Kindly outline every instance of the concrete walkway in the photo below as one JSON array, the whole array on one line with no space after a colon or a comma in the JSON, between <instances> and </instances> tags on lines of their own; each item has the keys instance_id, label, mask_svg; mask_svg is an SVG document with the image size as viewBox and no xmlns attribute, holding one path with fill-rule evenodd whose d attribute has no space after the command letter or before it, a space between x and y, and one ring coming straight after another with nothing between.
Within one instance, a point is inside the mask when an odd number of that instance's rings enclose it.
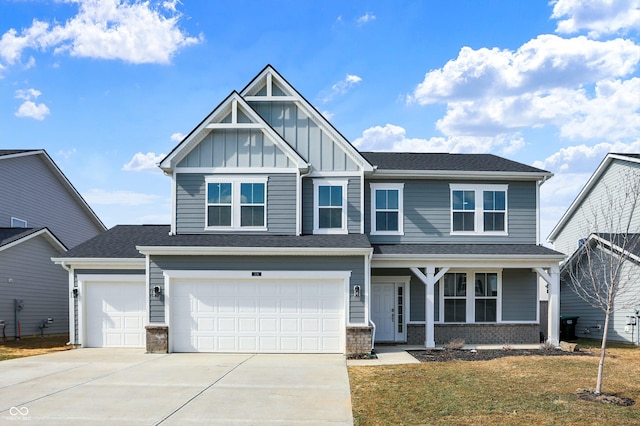
<instances>
[{"instance_id":1,"label":"concrete walkway","mask_svg":"<svg viewBox=\"0 0 640 426\"><path fill-rule=\"evenodd\" d=\"M31 425L76 425L99 424L138 425L236 424L251 425L286 424L306 425L353 425L349 384L343 355L187 354L144 355L143 350L79 349L0 362L0 424L21 424L26 421Z\"/></svg>"},{"instance_id":2,"label":"concrete walkway","mask_svg":"<svg viewBox=\"0 0 640 426\"><path fill-rule=\"evenodd\" d=\"M418 347L402 345L380 345L375 347L375 353L378 359L355 359L346 361L348 366L364 366L387 365L408 364L421 363L417 359L410 355L406 350L424 350L424 347Z\"/></svg>"}]
</instances>

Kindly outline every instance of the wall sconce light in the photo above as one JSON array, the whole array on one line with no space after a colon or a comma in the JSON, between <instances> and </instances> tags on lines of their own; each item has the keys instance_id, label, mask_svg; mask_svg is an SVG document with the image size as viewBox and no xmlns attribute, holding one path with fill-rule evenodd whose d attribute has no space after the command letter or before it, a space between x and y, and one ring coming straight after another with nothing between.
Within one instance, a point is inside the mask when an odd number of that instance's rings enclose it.
<instances>
[{"instance_id":1,"label":"wall sconce light","mask_svg":"<svg viewBox=\"0 0 640 426\"><path fill-rule=\"evenodd\" d=\"M73 288L72 293L73 298L78 298L79 292L78 288Z\"/></svg>"},{"instance_id":2,"label":"wall sconce light","mask_svg":"<svg viewBox=\"0 0 640 426\"><path fill-rule=\"evenodd\" d=\"M152 292L153 296L156 297L160 297L162 294L162 289L161 287L156 285L156 286L153 287Z\"/></svg>"},{"instance_id":3,"label":"wall sconce light","mask_svg":"<svg viewBox=\"0 0 640 426\"><path fill-rule=\"evenodd\" d=\"M356 298L360 297L361 287L359 285L355 285L353 289L353 297L357 297Z\"/></svg>"}]
</instances>

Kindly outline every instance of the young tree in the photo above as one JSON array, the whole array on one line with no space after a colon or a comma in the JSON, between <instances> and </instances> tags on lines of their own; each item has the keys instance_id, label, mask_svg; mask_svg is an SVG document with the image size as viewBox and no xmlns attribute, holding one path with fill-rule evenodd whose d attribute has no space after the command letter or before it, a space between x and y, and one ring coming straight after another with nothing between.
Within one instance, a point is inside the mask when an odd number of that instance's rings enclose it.
<instances>
[{"instance_id":1,"label":"young tree","mask_svg":"<svg viewBox=\"0 0 640 426\"><path fill-rule=\"evenodd\" d=\"M640 292L638 286L640 282L640 252L640 170L632 169L623 174L619 184L614 188L604 186L603 197L597 202L592 202L585 218L587 230L584 235L590 235L564 266L563 276L575 293L583 300L592 306L604 312L604 325L595 394L601 393L609 325L612 313L617 310L636 308L640 303Z\"/></svg>"}]
</instances>

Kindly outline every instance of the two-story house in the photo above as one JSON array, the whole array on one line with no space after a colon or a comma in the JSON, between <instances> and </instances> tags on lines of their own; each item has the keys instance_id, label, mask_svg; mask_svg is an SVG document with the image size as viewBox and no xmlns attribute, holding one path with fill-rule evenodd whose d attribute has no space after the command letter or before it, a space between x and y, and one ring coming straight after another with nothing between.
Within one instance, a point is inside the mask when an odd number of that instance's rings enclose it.
<instances>
[{"instance_id":1,"label":"two-story house","mask_svg":"<svg viewBox=\"0 0 640 426\"><path fill-rule=\"evenodd\" d=\"M561 269L561 315L579 317L575 329L575 336L600 339L604 328L604 311L593 306L578 296L571 285L572 278L569 274L569 268L597 266L595 259L604 258L610 254L618 258L624 257L626 261L621 270L621 283L624 287L619 292L619 300L614 303L608 331L608 340L639 344L640 336L640 314L640 227L640 183L640 154L609 153L603 160L548 237L554 248L568 256ZM602 258L599 252L590 263L584 262L587 246L592 247L596 245L606 252ZM580 274L573 273L574 279L581 280Z\"/></svg>"},{"instance_id":2,"label":"two-story house","mask_svg":"<svg viewBox=\"0 0 640 426\"><path fill-rule=\"evenodd\" d=\"M0 150L0 252L0 330L6 337L17 337L23 335L66 333L68 329L69 307L69 297L68 274L58 266L54 265L50 259L95 236L106 229L100 220L44 150Z\"/></svg>"},{"instance_id":3,"label":"two-story house","mask_svg":"<svg viewBox=\"0 0 640 426\"><path fill-rule=\"evenodd\" d=\"M70 267L70 292L75 295L70 329L75 343L84 346L146 346L148 351L293 352L370 352L373 342L404 342L432 347L460 337L468 343L538 343L539 337L538 276L549 281L551 317L558 318L558 265L563 255L539 245L539 187L551 173L492 155L359 152L271 66L266 66L241 92L232 92L158 164L171 179L172 221L167 226L118 226L54 260ZM557 343L557 327L548 336Z\"/></svg>"}]
</instances>

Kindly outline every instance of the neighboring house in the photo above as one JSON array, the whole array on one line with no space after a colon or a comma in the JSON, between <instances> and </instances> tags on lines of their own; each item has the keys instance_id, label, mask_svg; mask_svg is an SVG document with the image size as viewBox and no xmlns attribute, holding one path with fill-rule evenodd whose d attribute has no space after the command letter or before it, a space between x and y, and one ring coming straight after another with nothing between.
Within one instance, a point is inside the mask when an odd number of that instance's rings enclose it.
<instances>
[{"instance_id":1,"label":"neighboring house","mask_svg":"<svg viewBox=\"0 0 640 426\"><path fill-rule=\"evenodd\" d=\"M539 244L539 187L552 173L488 154L360 153L272 67L267 65L241 92L232 92L159 163L161 168L172 180L172 221L166 226L118 226L53 260L71 268L70 290L76 294L71 326L73 343L84 346L146 346L148 351L202 352L370 352L373 342L403 342L431 347L460 338L471 344L538 343L539 337L538 276L546 278L552 290L551 316L558 318L558 265L564 256ZM557 341L557 330L549 339Z\"/></svg>"},{"instance_id":2,"label":"neighboring house","mask_svg":"<svg viewBox=\"0 0 640 426\"><path fill-rule=\"evenodd\" d=\"M620 154L610 153L604 159L547 238L553 244L555 249L570 256L563 266L561 285L561 314L568 316L579 316L575 330L577 337L601 338L604 324L604 312L591 306L577 296L570 285L567 269L570 265L575 265L577 258L584 255L584 247L591 246L597 243L618 255L623 253L617 243L621 239L621 235L611 235L612 230L603 224L602 210L616 208L610 200L622 200L629 188L624 181L635 172L636 180L640 174L640 154ZM616 310L611 317L608 339L612 340L637 343L639 335L638 326L628 323L637 321L639 305ZM627 273L638 278L635 292L640 292L640 267L638 263L640 246L633 245L630 252L625 253L628 257ZM623 217L630 218L631 227L627 236L632 242L640 232L640 208L636 208L633 217L623 210ZM591 229L593 222L599 222L600 229Z\"/></svg>"},{"instance_id":3,"label":"neighboring house","mask_svg":"<svg viewBox=\"0 0 640 426\"><path fill-rule=\"evenodd\" d=\"M106 229L99 219L44 150L0 150L0 262L0 322L0 332L4 327L4 336L11 337L68 332L69 306L68 274L58 266L51 262L51 258L59 256L67 250L97 235Z\"/></svg>"}]
</instances>

